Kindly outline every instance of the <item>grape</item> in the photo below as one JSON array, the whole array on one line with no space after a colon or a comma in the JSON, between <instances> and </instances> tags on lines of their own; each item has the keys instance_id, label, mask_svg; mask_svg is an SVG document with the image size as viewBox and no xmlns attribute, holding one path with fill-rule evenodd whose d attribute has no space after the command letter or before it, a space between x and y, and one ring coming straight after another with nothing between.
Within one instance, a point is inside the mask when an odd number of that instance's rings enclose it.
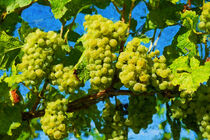
<instances>
[{"instance_id":1,"label":"grape","mask_svg":"<svg viewBox=\"0 0 210 140\"><path fill-rule=\"evenodd\" d=\"M43 126L41 126L43 130L50 138L55 139L60 139L64 138L68 136L67 129L67 117L65 113L67 111L67 107L68 101L67 99L57 99L57 100L53 102L49 102L45 110L45 115L43 117L42 116L40 121L42 125Z\"/></svg>"},{"instance_id":2,"label":"grape","mask_svg":"<svg viewBox=\"0 0 210 140\"><path fill-rule=\"evenodd\" d=\"M140 44L140 39L136 38L135 37L132 41L128 42L128 43L124 52L120 53L120 55L116 64L116 66L117 68L122 70L119 75L119 77L121 81L125 86L126 87L136 92L143 92L147 91L147 85L149 85L150 74L150 68L149 64L151 59L149 59L147 54L146 53L148 49Z\"/></svg>"},{"instance_id":3,"label":"grape","mask_svg":"<svg viewBox=\"0 0 210 140\"><path fill-rule=\"evenodd\" d=\"M206 33L210 33L210 15L209 17L210 13L210 2L208 2L203 5L203 10L200 17L200 23L198 24L198 28L201 30L205 31Z\"/></svg>"},{"instance_id":4,"label":"grape","mask_svg":"<svg viewBox=\"0 0 210 140\"><path fill-rule=\"evenodd\" d=\"M70 93L74 92L74 90L78 89L81 83L81 82L78 78L76 74L73 72L75 71L73 67L72 66L64 67L63 64L58 64L53 66L52 71L49 77L49 79L51 79L53 84L59 86L60 91L64 91L65 90L66 92L70 92Z\"/></svg>"},{"instance_id":5,"label":"grape","mask_svg":"<svg viewBox=\"0 0 210 140\"><path fill-rule=\"evenodd\" d=\"M120 43L120 41L125 40L125 39L127 32L128 25L120 21L115 23L112 22L112 21L105 18L100 15L92 15L94 16L87 15L85 18L84 26L87 31L87 32L83 37L84 41L83 42L85 49L86 57L88 61L88 63L87 67L90 72L90 76L91 88L95 90L102 90L107 88L111 85L113 76L114 76L115 70L114 61L116 61L117 57L115 53L117 47Z\"/></svg>"},{"instance_id":6,"label":"grape","mask_svg":"<svg viewBox=\"0 0 210 140\"><path fill-rule=\"evenodd\" d=\"M156 57L159 55L159 51L157 50L148 54L147 53L148 49L144 46L140 45L140 39L136 38L135 37L132 41L128 42L128 43L124 52L120 53L120 55L116 64L116 67L122 71L119 73L119 77L121 81L124 85L125 87L129 88L135 92L145 92L149 89L148 88L147 86L152 84L156 89L161 90L171 89L174 87L173 86L170 81L173 79L173 74L172 76L171 71L166 65L166 59L164 56Z\"/></svg>"},{"instance_id":7,"label":"grape","mask_svg":"<svg viewBox=\"0 0 210 140\"><path fill-rule=\"evenodd\" d=\"M26 86L31 85L37 84L39 83L45 78L49 75L52 62L57 59L59 58L56 55L60 48L61 49L64 44L64 40L61 39L59 35L52 31L49 31L48 33L41 31L38 28L36 31L29 34L28 35L25 39L25 44L24 44L22 49L24 53L23 58L22 56L22 61L23 62L18 65L18 69L22 72L23 77L22 81L25 81ZM58 46L55 49L54 46ZM52 39L51 37L53 37L53 41ZM51 40L50 42L49 44L49 40Z\"/></svg>"},{"instance_id":8,"label":"grape","mask_svg":"<svg viewBox=\"0 0 210 140\"><path fill-rule=\"evenodd\" d=\"M166 63L166 58L163 56L158 57L160 58L156 57L151 61L153 61L152 72L152 76L151 81L152 79L152 85L156 88L160 90L164 90L168 89L171 90L174 88L173 84L171 84L172 79L173 81L173 75L170 69L168 68L167 67L165 63ZM154 54L151 54L150 52L150 57L158 56L159 52L154 52Z\"/></svg>"}]
</instances>

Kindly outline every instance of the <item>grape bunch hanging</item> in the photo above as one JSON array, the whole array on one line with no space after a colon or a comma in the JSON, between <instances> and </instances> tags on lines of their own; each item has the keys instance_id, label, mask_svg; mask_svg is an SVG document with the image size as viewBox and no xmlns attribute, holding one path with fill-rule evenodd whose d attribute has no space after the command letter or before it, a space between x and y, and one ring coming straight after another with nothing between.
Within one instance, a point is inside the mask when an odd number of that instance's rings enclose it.
<instances>
[{"instance_id":1,"label":"grape bunch hanging","mask_svg":"<svg viewBox=\"0 0 210 140\"><path fill-rule=\"evenodd\" d=\"M92 16L88 15L84 17L86 21L84 24L85 29L87 29L87 32L83 37L84 42L83 42L85 49L86 57L89 63L87 67L90 72L90 77L91 87L96 90L101 90L105 89L110 86L111 83L114 75L115 70L115 66L114 63L117 59L115 52L120 42L124 40L126 36L127 32L128 25L124 23L121 21L114 23L112 21L105 18L100 15L94 15Z\"/></svg>"},{"instance_id":2,"label":"grape bunch hanging","mask_svg":"<svg viewBox=\"0 0 210 140\"><path fill-rule=\"evenodd\" d=\"M22 58L22 62L18 66L19 69L22 73L22 81L24 81L27 86L30 85L35 85L39 83L46 77L47 77L50 72L51 65L56 58L57 58L56 53L60 50L62 50L62 46L64 45L64 40L58 35L54 32L50 31L47 33L37 29L36 31L29 34L25 39L25 43L22 50L23 50L24 54Z\"/></svg>"}]
</instances>

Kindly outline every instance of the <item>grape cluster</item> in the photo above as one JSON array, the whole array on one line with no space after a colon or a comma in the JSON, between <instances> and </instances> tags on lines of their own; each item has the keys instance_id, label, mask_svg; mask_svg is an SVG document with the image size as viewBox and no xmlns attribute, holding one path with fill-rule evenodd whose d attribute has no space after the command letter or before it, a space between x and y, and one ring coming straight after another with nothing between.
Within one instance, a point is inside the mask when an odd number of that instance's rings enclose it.
<instances>
[{"instance_id":1,"label":"grape cluster","mask_svg":"<svg viewBox=\"0 0 210 140\"><path fill-rule=\"evenodd\" d=\"M59 85L59 90L61 91L65 91L63 90L70 92L70 93L74 92L74 90L78 88L81 83L81 82L77 76L72 66L64 67L63 64L58 64L53 66L52 71L49 77L52 80L52 84L55 85Z\"/></svg>"},{"instance_id":2,"label":"grape cluster","mask_svg":"<svg viewBox=\"0 0 210 140\"><path fill-rule=\"evenodd\" d=\"M128 117L124 123L132 129L134 133L138 134L141 129L142 128L146 129L148 125L148 124L152 123L152 117L155 112L156 114L156 110L155 108L156 104L156 100L154 96L130 96L129 99L128 113Z\"/></svg>"},{"instance_id":3,"label":"grape cluster","mask_svg":"<svg viewBox=\"0 0 210 140\"><path fill-rule=\"evenodd\" d=\"M173 74L172 74L170 69L168 68L167 67L166 62L166 58L163 56L158 57L160 58L156 57L153 59L152 74L151 76L152 84L155 88L161 90L172 89L174 87L171 81L172 81L173 77ZM150 55L151 57L155 57L154 56L159 54L159 51L156 50L155 52L151 52Z\"/></svg>"},{"instance_id":4,"label":"grape cluster","mask_svg":"<svg viewBox=\"0 0 210 140\"><path fill-rule=\"evenodd\" d=\"M56 32L50 31L48 33L40 31L38 28L36 31L29 34L25 39L25 43L22 50L23 50L24 54L22 58L22 63L18 64L18 68L21 72L22 70L23 80L27 86L30 85L34 85L41 81L45 77L50 73L50 70L51 64L54 60L56 56L55 56L57 51L61 49L64 44L64 40L59 37L60 36L55 33Z\"/></svg>"},{"instance_id":5,"label":"grape cluster","mask_svg":"<svg viewBox=\"0 0 210 140\"><path fill-rule=\"evenodd\" d=\"M208 2L203 5L203 10L200 17L200 24L199 22L198 27L202 30L206 31L206 33L210 33L210 2Z\"/></svg>"},{"instance_id":6,"label":"grape cluster","mask_svg":"<svg viewBox=\"0 0 210 140\"><path fill-rule=\"evenodd\" d=\"M85 51L87 60L88 60L88 65L87 67L90 72L90 77L91 87L96 90L101 90L105 89L110 86L114 73L115 69L114 62L116 61L117 57L115 53L114 52L116 51L118 44L119 46L120 41L124 40L127 33L127 31L128 25L120 21L115 23L112 22L112 21L102 17L101 15L94 15L92 16L88 15L84 17L86 21L84 24L85 30L87 27L87 32L83 37L84 42L83 43L86 49Z\"/></svg>"},{"instance_id":7,"label":"grape cluster","mask_svg":"<svg viewBox=\"0 0 210 140\"><path fill-rule=\"evenodd\" d=\"M67 111L67 107L68 101L67 99L59 99L54 102L49 102L45 110L45 115L42 117L41 118L40 123L41 121L43 131L52 139L60 139L64 138L68 136L67 131L67 115L64 113Z\"/></svg>"},{"instance_id":8,"label":"grape cluster","mask_svg":"<svg viewBox=\"0 0 210 140\"><path fill-rule=\"evenodd\" d=\"M119 73L119 77L124 86L136 92L143 92L147 91L147 85L149 85L150 75L151 67L150 69L151 60L148 56L147 54L148 48L147 48L144 46L140 45L140 39L136 38L129 42L128 43L124 52L120 53L116 66L117 68L123 70Z\"/></svg>"},{"instance_id":9,"label":"grape cluster","mask_svg":"<svg viewBox=\"0 0 210 140\"><path fill-rule=\"evenodd\" d=\"M123 140L127 139L126 134L126 128L124 124L125 119L123 118L123 114L121 110L116 109L114 105L109 102L108 101L105 105L102 116L105 122L104 126L102 130L102 133L104 133L106 137L106 139L113 140ZM118 103L120 102L118 99Z\"/></svg>"}]
</instances>

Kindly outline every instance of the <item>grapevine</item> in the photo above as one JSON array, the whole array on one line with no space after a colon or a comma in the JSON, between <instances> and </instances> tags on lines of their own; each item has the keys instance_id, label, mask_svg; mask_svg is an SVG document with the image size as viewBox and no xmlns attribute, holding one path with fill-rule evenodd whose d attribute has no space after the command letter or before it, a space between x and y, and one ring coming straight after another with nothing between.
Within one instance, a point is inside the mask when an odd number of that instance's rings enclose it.
<instances>
[{"instance_id":1,"label":"grapevine","mask_svg":"<svg viewBox=\"0 0 210 140\"><path fill-rule=\"evenodd\" d=\"M37 0L33 1L17 0L19 1L0 2L0 125L0 140L44 139L47 137L51 140L74 139L95 139L116 140L145 139L143 133L151 135L147 139L210 139L210 51L209 44L210 22L210 2L206 0L129 0L53 0ZM152 136L150 130L159 126L160 131L156 129L160 136ZM186 138L182 135L185 130L190 132Z\"/></svg>"}]
</instances>

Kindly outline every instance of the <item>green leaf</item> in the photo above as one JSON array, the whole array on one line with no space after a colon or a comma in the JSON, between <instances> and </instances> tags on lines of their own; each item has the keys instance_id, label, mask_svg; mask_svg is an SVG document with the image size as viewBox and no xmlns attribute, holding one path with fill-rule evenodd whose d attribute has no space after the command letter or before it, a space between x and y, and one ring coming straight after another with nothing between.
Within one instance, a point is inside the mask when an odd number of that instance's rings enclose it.
<instances>
[{"instance_id":1,"label":"green leaf","mask_svg":"<svg viewBox=\"0 0 210 140\"><path fill-rule=\"evenodd\" d=\"M18 40L18 39L8 35L4 32L0 32L0 69L8 69L12 64L15 60L20 51L20 49L22 44L23 43Z\"/></svg>"},{"instance_id":2,"label":"green leaf","mask_svg":"<svg viewBox=\"0 0 210 140\"><path fill-rule=\"evenodd\" d=\"M168 65L172 64L175 59L179 57L179 52L176 47L177 46L173 46L173 44L164 48L163 55L167 58L166 63Z\"/></svg>"},{"instance_id":3,"label":"green leaf","mask_svg":"<svg viewBox=\"0 0 210 140\"><path fill-rule=\"evenodd\" d=\"M28 5L33 1L31 0L1 0L0 5L5 6L3 7L7 7L6 8L7 13L9 13L13 12L16 8L20 8Z\"/></svg>"},{"instance_id":4,"label":"green leaf","mask_svg":"<svg viewBox=\"0 0 210 140\"><path fill-rule=\"evenodd\" d=\"M195 11L190 11L189 10L185 11L185 12L181 14L181 19L183 23L182 22L183 26L184 26L189 29L194 30L192 31L196 32L196 28L198 21L198 14L197 16Z\"/></svg>"},{"instance_id":5,"label":"green leaf","mask_svg":"<svg viewBox=\"0 0 210 140\"><path fill-rule=\"evenodd\" d=\"M171 3L175 4L181 0L170 0Z\"/></svg>"},{"instance_id":6,"label":"green leaf","mask_svg":"<svg viewBox=\"0 0 210 140\"><path fill-rule=\"evenodd\" d=\"M183 56L178 58L174 61L174 63L169 67L171 68L174 75L174 80L173 78L172 82L175 86L179 85L179 90L182 91L191 92L195 92L199 87L201 83L207 82L210 76L210 62L206 62L205 65L199 66L200 62L196 59L191 57L190 61L187 56Z\"/></svg>"},{"instance_id":7,"label":"green leaf","mask_svg":"<svg viewBox=\"0 0 210 140\"><path fill-rule=\"evenodd\" d=\"M180 31L183 33L179 34L179 36L177 38L177 47L181 49L184 54L188 54L191 58L191 56L196 56L197 54L197 44L196 46L197 42L197 35L191 30L187 30L186 32L183 30Z\"/></svg>"},{"instance_id":8,"label":"green leaf","mask_svg":"<svg viewBox=\"0 0 210 140\"><path fill-rule=\"evenodd\" d=\"M11 102L10 99L10 94L9 96L10 87L9 89L8 84L3 81L1 82L0 83L0 103L7 103Z\"/></svg>"},{"instance_id":9,"label":"green leaf","mask_svg":"<svg viewBox=\"0 0 210 140\"><path fill-rule=\"evenodd\" d=\"M135 31L136 30L137 22L136 20L132 18L131 21L130 29L133 31Z\"/></svg>"},{"instance_id":10,"label":"green leaf","mask_svg":"<svg viewBox=\"0 0 210 140\"><path fill-rule=\"evenodd\" d=\"M14 123L18 123L21 122L21 107L17 105L13 106L7 106L9 105L2 103L4 104L0 103L0 115L1 113L0 118L0 134L7 134L7 133L11 128L15 128L12 126L10 125L13 125Z\"/></svg>"},{"instance_id":11,"label":"green leaf","mask_svg":"<svg viewBox=\"0 0 210 140\"><path fill-rule=\"evenodd\" d=\"M12 14L8 14L1 22L0 20L0 32L1 30L6 32L7 34L12 35L13 35L13 33L16 28L17 27L15 27L18 22L21 22L21 18L20 15L19 15L16 13L10 13Z\"/></svg>"},{"instance_id":12,"label":"green leaf","mask_svg":"<svg viewBox=\"0 0 210 140\"><path fill-rule=\"evenodd\" d=\"M189 60L188 56L181 56L175 60L174 61L170 66L170 68L171 68L173 72L181 71L185 71L190 72L191 71L189 65L188 64Z\"/></svg>"},{"instance_id":13,"label":"green leaf","mask_svg":"<svg viewBox=\"0 0 210 140\"><path fill-rule=\"evenodd\" d=\"M15 84L17 84L21 82L22 80L22 75L19 75L17 72L16 66L13 64L12 67L12 72L11 76L7 77L6 77L4 81L9 84L7 85L10 87L11 87Z\"/></svg>"},{"instance_id":14,"label":"green leaf","mask_svg":"<svg viewBox=\"0 0 210 140\"><path fill-rule=\"evenodd\" d=\"M63 16L66 12L68 10L66 6L65 5L72 0L61 0L63 1L57 0L49 0L51 7L53 13L55 18L58 19L62 18Z\"/></svg>"},{"instance_id":15,"label":"green leaf","mask_svg":"<svg viewBox=\"0 0 210 140\"><path fill-rule=\"evenodd\" d=\"M194 69L198 68L200 64L199 60L193 57L190 59L190 66L193 70Z\"/></svg>"},{"instance_id":16,"label":"green leaf","mask_svg":"<svg viewBox=\"0 0 210 140\"><path fill-rule=\"evenodd\" d=\"M65 14L62 18L64 19L64 21L70 20L72 17L76 16L76 15L84 10L89 8L92 4L91 0L84 0L86 1L82 0L74 0L70 1L70 2L66 4L66 8L68 9Z\"/></svg>"},{"instance_id":17,"label":"green leaf","mask_svg":"<svg viewBox=\"0 0 210 140\"><path fill-rule=\"evenodd\" d=\"M17 122L13 122L10 126L9 130L8 130L7 134L11 136L12 134L12 130L17 128L20 127L21 123Z\"/></svg>"},{"instance_id":18,"label":"green leaf","mask_svg":"<svg viewBox=\"0 0 210 140\"><path fill-rule=\"evenodd\" d=\"M101 1L97 0L93 0L93 2L92 0L93 4L97 6L98 8L103 9L105 9L108 5L109 7L109 5L111 1L112 0L99 0Z\"/></svg>"},{"instance_id":19,"label":"green leaf","mask_svg":"<svg viewBox=\"0 0 210 140\"><path fill-rule=\"evenodd\" d=\"M174 25L175 24L180 20L180 16L179 11L181 11L183 9L183 5L179 4L173 4L170 2L165 1L161 1L159 7L155 9L152 9L150 6L149 9L150 11L148 15L147 14L147 19L145 27L148 29L153 29L158 28L162 29L170 25Z\"/></svg>"}]
</instances>

